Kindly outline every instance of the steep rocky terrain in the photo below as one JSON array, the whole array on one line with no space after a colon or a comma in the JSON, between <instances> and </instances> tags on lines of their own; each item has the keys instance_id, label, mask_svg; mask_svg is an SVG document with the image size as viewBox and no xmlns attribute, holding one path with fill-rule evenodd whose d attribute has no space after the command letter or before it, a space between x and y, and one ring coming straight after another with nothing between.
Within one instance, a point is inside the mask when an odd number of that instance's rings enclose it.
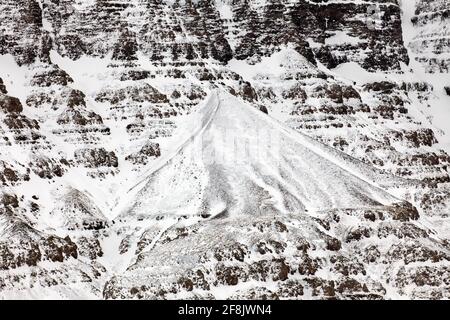
<instances>
[{"instance_id":1,"label":"steep rocky terrain","mask_svg":"<svg viewBox=\"0 0 450 320\"><path fill-rule=\"evenodd\" d=\"M370 1L287 0L0 0L0 298L43 298L321 298L329 299L450 298L450 175L450 82L449 3L445 0L374 0Z\"/></svg>"}]
</instances>

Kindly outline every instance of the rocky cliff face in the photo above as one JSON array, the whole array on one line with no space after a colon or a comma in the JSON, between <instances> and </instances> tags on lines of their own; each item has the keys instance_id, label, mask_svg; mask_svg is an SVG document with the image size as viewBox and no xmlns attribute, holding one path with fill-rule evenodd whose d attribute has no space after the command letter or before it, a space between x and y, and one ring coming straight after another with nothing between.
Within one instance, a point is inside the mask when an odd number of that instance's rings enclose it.
<instances>
[{"instance_id":1,"label":"rocky cliff face","mask_svg":"<svg viewBox=\"0 0 450 320\"><path fill-rule=\"evenodd\" d=\"M448 298L450 181L449 81L448 2L444 0L381 0L366 2L307 0L175 0L2 0L0 4L0 255L0 297L52 295L56 297L153 298L197 297L290 298ZM236 199L228 190L234 173L195 165L163 180L146 194L133 192L152 172L181 150L178 146L196 131L187 126L211 93L218 90L238 97L232 104L251 107L282 123L284 128L311 137L348 168L352 163L373 168L372 182L396 198L399 202L378 204L363 196L369 208L363 209L341 205L322 211L315 204L288 207L302 191L283 185L305 160L290 148L280 172L286 175L266 174L262 180L247 182ZM212 178L219 208L230 211L238 199L264 203L284 199L283 209L256 215L258 204L249 203L256 214L215 216L212 204L174 217L175 207L162 205L156 195L165 187L178 198L190 193L186 209L206 194ZM232 127L233 120L222 124L237 133L241 125L268 126L245 119L246 113L235 112L244 121ZM147 209L136 218L132 208L143 202ZM329 181L327 172L313 181ZM178 172L185 162L167 171ZM329 189L324 182L317 190ZM219 233L225 237L211 240ZM176 263L180 268L166 269Z\"/></svg>"},{"instance_id":2,"label":"rocky cliff face","mask_svg":"<svg viewBox=\"0 0 450 320\"><path fill-rule=\"evenodd\" d=\"M450 9L445 1L418 1L411 21L418 31L409 45L412 51L416 55L415 59L419 62L422 63L426 71L430 73L448 73L450 61L448 57L449 49L449 41L448 37L449 31L448 23L449 19L449 11Z\"/></svg>"}]
</instances>

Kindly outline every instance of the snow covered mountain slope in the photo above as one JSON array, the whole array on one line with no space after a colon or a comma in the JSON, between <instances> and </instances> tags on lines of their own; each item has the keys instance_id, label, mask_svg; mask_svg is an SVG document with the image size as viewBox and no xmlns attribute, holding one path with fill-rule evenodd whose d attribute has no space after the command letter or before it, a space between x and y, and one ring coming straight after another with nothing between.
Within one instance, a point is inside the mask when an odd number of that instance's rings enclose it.
<instances>
[{"instance_id":1,"label":"snow covered mountain slope","mask_svg":"<svg viewBox=\"0 0 450 320\"><path fill-rule=\"evenodd\" d=\"M374 0L370 1L250 0L0 0L0 297L115 298L235 297L304 298L449 298L450 185L448 31L448 0Z\"/></svg>"},{"instance_id":2,"label":"snow covered mountain slope","mask_svg":"<svg viewBox=\"0 0 450 320\"><path fill-rule=\"evenodd\" d=\"M200 126L178 151L159 168L146 177L147 183L137 195L132 209L126 215L149 216L165 215L188 216L197 215L211 217L218 215L258 215L264 213L295 213L313 210L352 209L392 204L399 201L369 181L346 169L354 165L342 162L328 154L320 144L309 140L301 134L281 125L266 115L244 104L228 93L214 92L200 112L202 116L196 121Z\"/></svg>"},{"instance_id":3,"label":"snow covered mountain slope","mask_svg":"<svg viewBox=\"0 0 450 320\"><path fill-rule=\"evenodd\" d=\"M122 255L135 250L136 257L127 268L115 273L105 286L104 297L109 298L297 298L305 297L380 298L387 293L391 297L419 297L429 294L413 287L414 276L422 267L420 261L433 261L432 254L444 264L432 264L434 272L445 277L448 273L447 262L449 251L440 239L426 237L431 230L414 221L419 218L418 212L411 204L401 201L375 185L377 181L394 184L402 180L377 173L363 163L343 161L325 146L289 128L227 93L215 90L193 118L197 126L172 155L163 160L136 186L139 190L131 201L132 205L117 216L114 231L126 241L121 243ZM401 269L404 259L417 262L413 268ZM447 295L444 283L432 295ZM389 230L397 230L386 245ZM404 241L404 237L416 239Z\"/></svg>"},{"instance_id":4,"label":"snow covered mountain slope","mask_svg":"<svg viewBox=\"0 0 450 320\"><path fill-rule=\"evenodd\" d=\"M440 141L445 149L449 151L450 139L448 120L450 116L450 111L448 107L450 103L450 96L445 88L449 87L450 44L449 43L450 31L448 26L450 21L448 13L450 9L448 4L444 1L402 1L401 4L403 12L403 32L405 44L411 58L411 63L409 67L410 77L414 78L430 85L432 89L432 94L422 103L418 103L419 109L442 136Z\"/></svg>"}]
</instances>

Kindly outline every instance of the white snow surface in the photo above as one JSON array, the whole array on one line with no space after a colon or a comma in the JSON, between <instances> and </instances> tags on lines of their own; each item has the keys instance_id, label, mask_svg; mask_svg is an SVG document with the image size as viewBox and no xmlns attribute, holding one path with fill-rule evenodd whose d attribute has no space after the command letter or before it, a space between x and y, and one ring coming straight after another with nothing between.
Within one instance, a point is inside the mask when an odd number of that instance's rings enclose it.
<instances>
[{"instance_id":1,"label":"white snow surface","mask_svg":"<svg viewBox=\"0 0 450 320\"><path fill-rule=\"evenodd\" d=\"M225 92L215 91L197 114L199 127L194 130L192 135L179 147L177 153L161 160L159 164L140 184L145 184L137 194L130 211L122 213L122 217L130 214L143 217L163 215L186 216L199 215L212 216L223 214L253 214L277 212L293 213L314 210L321 210L341 208L358 208L391 204L400 201L380 188L372 181L372 177L364 177L361 168L356 169L354 164L332 154L324 146L293 130L251 107Z\"/></svg>"}]
</instances>

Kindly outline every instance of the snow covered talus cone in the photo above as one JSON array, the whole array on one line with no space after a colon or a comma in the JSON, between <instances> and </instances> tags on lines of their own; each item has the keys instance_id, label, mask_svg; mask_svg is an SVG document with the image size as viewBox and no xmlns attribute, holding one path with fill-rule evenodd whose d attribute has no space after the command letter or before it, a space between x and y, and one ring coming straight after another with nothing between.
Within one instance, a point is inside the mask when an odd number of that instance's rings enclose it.
<instances>
[{"instance_id":1,"label":"snow covered talus cone","mask_svg":"<svg viewBox=\"0 0 450 320\"><path fill-rule=\"evenodd\" d=\"M207 217L223 214L237 215L241 214L288 213L294 214L306 211L346 208L362 208L392 204L400 201L377 186L375 180L384 184L389 184L388 177L377 174L374 170L319 143L281 124L270 117L229 94L222 91L214 92L188 126L192 135L170 156L161 160L157 168L143 180L141 189L131 210L125 214L146 217L158 215L168 215L185 216L199 215Z\"/></svg>"},{"instance_id":2,"label":"snow covered talus cone","mask_svg":"<svg viewBox=\"0 0 450 320\"><path fill-rule=\"evenodd\" d=\"M270 298L379 298L437 296L448 296L448 274L449 248L447 242L431 237L432 232L420 224L417 210L411 205L396 198L375 185L374 178L384 185L389 185L389 178L302 135L291 131L261 112L222 92L215 92L182 131L191 133L133 189L136 194L131 206L116 219L115 230L121 241L120 250L122 257L134 256L126 270L118 272L106 283L103 294L105 298ZM391 183L400 182L392 178Z\"/></svg>"}]
</instances>

